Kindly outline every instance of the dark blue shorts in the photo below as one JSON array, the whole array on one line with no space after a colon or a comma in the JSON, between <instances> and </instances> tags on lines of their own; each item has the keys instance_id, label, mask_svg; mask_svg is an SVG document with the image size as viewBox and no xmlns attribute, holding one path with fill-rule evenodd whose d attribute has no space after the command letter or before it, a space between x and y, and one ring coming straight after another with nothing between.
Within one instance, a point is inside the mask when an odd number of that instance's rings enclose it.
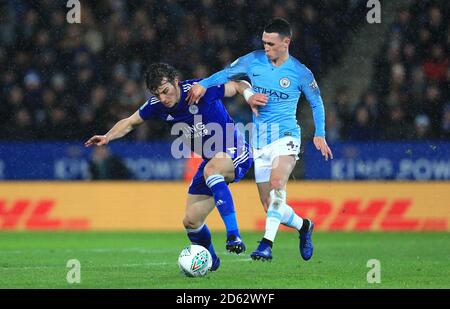
<instances>
[{"instance_id":1,"label":"dark blue shorts","mask_svg":"<svg viewBox=\"0 0 450 309\"><path fill-rule=\"evenodd\" d=\"M253 157L249 146L246 142L242 147L241 151L237 151L235 148L227 149L226 153L230 155L232 159L235 170L235 178L233 182L237 182L242 179L247 172L253 164ZM211 196L213 195L210 189L206 184L204 176L204 166L208 163L210 159L205 159L200 165L196 173L193 178L188 191L189 194L198 195L207 195Z\"/></svg>"}]
</instances>

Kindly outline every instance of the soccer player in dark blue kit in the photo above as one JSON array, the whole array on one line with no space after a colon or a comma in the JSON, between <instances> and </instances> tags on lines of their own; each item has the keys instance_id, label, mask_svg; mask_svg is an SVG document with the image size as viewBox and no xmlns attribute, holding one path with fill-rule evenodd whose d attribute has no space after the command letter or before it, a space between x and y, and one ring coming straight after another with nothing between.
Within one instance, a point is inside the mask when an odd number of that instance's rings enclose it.
<instances>
[{"instance_id":1,"label":"soccer player in dark blue kit","mask_svg":"<svg viewBox=\"0 0 450 309\"><path fill-rule=\"evenodd\" d=\"M245 251L245 246L241 238L238 227L232 196L227 183L237 182L242 178L251 166L253 162L249 147L244 138L234 126L234 122L229 115L221 101L222 97L229 97L238 93L242 94L250 85L244 81L232 81L225 84L209 88L202 99L195 105L189 106L186 101L187 93L199 80L179 81L177 71L168 64L157 63L151 65L146 75L146 84L152 95L133 115L119 121L104 135L95 135L85 142L86 147L93 145L101 146L124 136L146 120L153 119L160 119L173 125L172 130L177 127L178 138L189 144L191 150L202 156L204 160L200 165L197 172L193 178L188 191L186 210L183 224L192 243L202 245L209 250L213 258L212 272L220 266L220 260L217 256L212 243L210 231L204 221L209 214L216 206L224 222L227 233L226 250L238 254ZM179 151L179 147L172 147L172 155L180 156L173 151Z\"/></svg>"}]
</instances>

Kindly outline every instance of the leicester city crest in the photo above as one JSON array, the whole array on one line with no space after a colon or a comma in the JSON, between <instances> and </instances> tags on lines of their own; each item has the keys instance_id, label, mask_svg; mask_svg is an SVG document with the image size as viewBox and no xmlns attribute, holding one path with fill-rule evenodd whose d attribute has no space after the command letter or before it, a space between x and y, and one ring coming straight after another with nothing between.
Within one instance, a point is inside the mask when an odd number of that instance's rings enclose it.
<instances>
[{"instance_id":1,"label":"leicester city crest","mask_svg":"<svg viewBox=\"0 0 450 309\"><path fill-rule=\"evenodd\" d=\"M289 87L291 82L290 81L287 77L283 77L285 78L281 78L280 81L280 86L284 88L288 88Z\"/></svg>"},{"instance_id":2,"label":"leicester city crest","mask_svg":"<svg viewBox=\"0 0 450 309\"><path fill-rule=\"evenodd\" d=\"M192 114L197 114L199 110L198 106L194 104L190 106L189 107L189 112Z\"/></svg>"}]
</instances>

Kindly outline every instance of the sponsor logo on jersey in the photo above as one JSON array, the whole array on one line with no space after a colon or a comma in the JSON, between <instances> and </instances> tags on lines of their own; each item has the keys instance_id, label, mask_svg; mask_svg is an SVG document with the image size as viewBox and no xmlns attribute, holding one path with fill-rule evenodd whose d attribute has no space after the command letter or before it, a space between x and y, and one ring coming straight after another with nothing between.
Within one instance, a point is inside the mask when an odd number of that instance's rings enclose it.
<instances>
[{"instance_id":1,"label":"sponsor logo on jersey","mask_svg":"<svg viewBox=\"0 0 450 309\"><path fill-rule=\"evenodd\" d=\"M187 125L184 127L182 129L184 133L185 138L189 139L203 137L207 135L208 135L208 130L204 124L200 122L193 125Z\"/></svg>"},{"instance_id":2,"label":"sponsor logo on jersey","mask_svg":"<svg viewBox=\"0 0 450 309\"><path fill-rule=\"evenodd\" d=\"M289 95L285 93L275 90L254 86L254 89L256 92L265 94L272 99L289 99Z\"/></svg>"}]
</instances>

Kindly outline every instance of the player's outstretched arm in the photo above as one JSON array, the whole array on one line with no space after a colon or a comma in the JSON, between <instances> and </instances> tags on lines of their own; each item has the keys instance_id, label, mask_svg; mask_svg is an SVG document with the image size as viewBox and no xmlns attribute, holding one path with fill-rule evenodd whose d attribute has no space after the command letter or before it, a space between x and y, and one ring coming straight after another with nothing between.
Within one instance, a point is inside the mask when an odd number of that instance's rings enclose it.
<instances>
[{"instance_id":1,"label":"player's outstretched arm","mask_svg":"<svg viewBox=\"0 0 450 309\"><path fill-rule=\"evenodd\" d=\"M123 137L131 131L137 126L143 123L144 120L139 116L139 111L136 111L134 114L127 118L125 118L119 121L104 135L95 135L89 139L85 143L85 148L93 145L100 146L108 144L111 141Z\"/></svg>"},{"instance_id":2,"label":"player's outstretched arm","mask_svg":"<svg viewBox=\"0 0 450 309\"><path fill-rule=\"evenodd\" d=\"M253 90L251 84L244 80L240 80L242 81L237 81L236 90L239 93L243 95L246 101L250 106L252 111L257 117L259 116L258 107L260 106L264 106L268 103L268 98L266 94L259 93L255 93Z\"/></svg>"},{"instance_id":3,"label":"player's outstretched arm","mask_svg":"<svg viewBox=\"0 0 450 309\"><path fill-rule=\"evenodd\" d=\"M229 97L233 96L237 93L242 94L254 113L258 116L259 115L258 110L258 106L265 106L268 100L267 95L259 93L255 93L252 89L251 84L244 80L240 80L238 81L232 81L225 84L225 92L224 96Z\"/></svg>"},{"instance_id":4,"label":"player's outstretched arm","mask_svg":"<svg viewBox=\"0 0 450 309\"><path fill-rule=\"evenodd\" d=\"M213 86L217 86L229 82L229 81L241 78L246 75L248 66L255 58L255 54L256 53L252 52L248 54L237 59L232 63L224 69L211 75L211 76L202 80L191 88L187 96L187 100L189 105L196 103L203 97L207 89Z\"/></svg>"},{"instance_id":5,"label":"player's outstretched arm","mask_svg":"<svg viewBox=\"0 0 450 309\"><path fill-rule=\"evenodd\" d=\"M251 85L246 81L242 80L238 80L236 81L232 81L228 82L223 86L225 87L224 92L224 96L227 97L231 97L239 93L239 94L243 94L246 89L250 89Z\"/></svg>"}]
</instances>

